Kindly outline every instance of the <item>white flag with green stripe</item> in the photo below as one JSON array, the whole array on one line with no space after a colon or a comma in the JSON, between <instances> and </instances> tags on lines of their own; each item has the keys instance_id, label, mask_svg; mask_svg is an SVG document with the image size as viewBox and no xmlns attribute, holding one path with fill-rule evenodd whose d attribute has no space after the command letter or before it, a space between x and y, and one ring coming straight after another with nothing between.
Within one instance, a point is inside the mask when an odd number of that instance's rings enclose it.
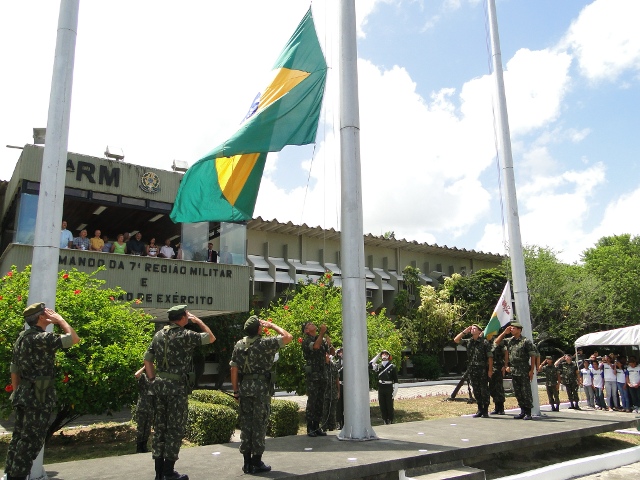
<instances>
[{"instance_id":1,"label":"white flag with green stripe","mask_svg":"<svg viewBox=\"0 0 640 480\"><path fill-rule=\"evenodd\" d=\"M508 323L513 321L513 312L511 292L509 280L507 282L501 296L484 331L485 338L490 339L504 326Z\"/></svg>"}]
</instances>

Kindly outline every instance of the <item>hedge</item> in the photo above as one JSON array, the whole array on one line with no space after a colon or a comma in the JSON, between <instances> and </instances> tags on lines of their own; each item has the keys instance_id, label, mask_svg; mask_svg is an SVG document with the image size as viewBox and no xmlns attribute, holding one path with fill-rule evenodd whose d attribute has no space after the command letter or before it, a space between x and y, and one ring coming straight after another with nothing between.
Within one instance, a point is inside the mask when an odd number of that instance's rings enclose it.
<instances>
[{"instance_id":1,"label":"hedge","mask_svg":"<svg viewBox=\"0 0 640 480\"><path fill-rule=\"evenodd\" d=\"M299 406L296 402L288 400L271 399L271 412L269 418L267 430L267 435L273 437L278 437L297 434L299 426Z\"/></svg>"},{"instance_id":2,"label":"hedge","mask_svg":"<svg viewBox=\"0 0 640 480\"><path fill-rule=\"evenodd\" d=\"M188 406L188 417L186 429L186 438L191 442L198 445L203 445L229 443L234 432L238 416L237 412L233 409L224 405L207 403L194 400L190 400Z\"/></svg>"}]
</instances>

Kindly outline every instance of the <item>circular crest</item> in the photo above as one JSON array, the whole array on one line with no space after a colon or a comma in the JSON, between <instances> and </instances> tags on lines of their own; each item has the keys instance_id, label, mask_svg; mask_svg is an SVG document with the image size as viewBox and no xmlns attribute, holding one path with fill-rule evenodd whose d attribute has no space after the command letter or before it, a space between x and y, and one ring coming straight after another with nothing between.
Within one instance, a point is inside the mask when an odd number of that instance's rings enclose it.
<instances>
[{"instance_id":1,"label":"circular crest","mask_svg":"<svg viewBox=\"0 0 640 480\"><path fill-rule=\"evenodd\" d=\"M141 176L140 181L140 187L144 192L149 193L156 193L160 191L160 180L157 174L150 172L146 172Z\"/></svg>"}]
</instances>

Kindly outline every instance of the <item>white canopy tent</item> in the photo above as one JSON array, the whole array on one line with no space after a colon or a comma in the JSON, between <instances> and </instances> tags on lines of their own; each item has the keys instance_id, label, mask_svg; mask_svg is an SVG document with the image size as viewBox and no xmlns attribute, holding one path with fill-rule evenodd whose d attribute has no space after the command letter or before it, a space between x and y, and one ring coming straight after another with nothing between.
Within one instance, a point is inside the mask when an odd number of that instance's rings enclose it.
<instances>
[{"instance_id":1,"label":"white canopy tent","mask_svg":"<svg viewBox=\"0 0 640 480\"><path fill-rule=\"evenodd\" d=\"M575 341L575 347L576 349L588 346L635 346L637 350L640 346L640 325L632 326L587 334L580 337Z\"/></svg>"}]
</instances>

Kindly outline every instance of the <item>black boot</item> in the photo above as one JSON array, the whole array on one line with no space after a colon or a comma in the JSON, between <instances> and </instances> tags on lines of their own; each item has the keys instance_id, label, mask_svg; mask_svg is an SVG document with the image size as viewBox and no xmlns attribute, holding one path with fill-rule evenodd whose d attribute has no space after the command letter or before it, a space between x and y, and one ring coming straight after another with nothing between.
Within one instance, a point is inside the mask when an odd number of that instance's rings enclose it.
<instances>
[{"instance_id":1,"label":"black boot","mask_svg":"<svg viewBox=\"0 0 640 480\"><path fill-rule=\"evenodd\" d=\"M558 402L556 405L556 410L554 411L559 412L560 408L560 404Z\"/></svg>"},{"instance_id":2,"label":"black boot","mask_svg":"<svg viewBox=\"0 0 640 480\"><path fill-rule=\"evenodd\" d=\"M317 433L314 426L314 422L308 422L307 425L307 435L310 437L317 437Z\"/></svg>"},{"instance_id":3,"label":"black boot","mask_svg":"<svg viewBox=\"0 0 640 480\"><path fill-rule=\"evenodd\" d=\"M482 408L479 404L476 413L472 415L472 418L480 418L482 415Z\"/></svg>"},{"instance_id":4,"label":"black boot","mask_svg":"<svg viewBox=\"0 0 640 480\"><path fill-rule=\"evenodd\" d=\"M147 444L147 442L145 441L143 442L137 442L136 445L136 453L148 453Z\"/></svg>"},{"instance_id":5,"label":"black boot","mask_svg":"<svg viewBox=\"0 0 640 480\"><path fill-rule=\"evenodd\" d=\"M315 422L314 424L316 431L317 436L327 436L326 432L324 431L319 422Z\"/></svg>"},{"instance_id":6,"label":"black boot","mask_svg":"<svg viewBox=\"0 0 640 480\"><path fill-rule=\"evenodd\" d=\"M262 460L262 455L254 455L251 461L254 471L253 473L261 473L271 471L271 467L270 465L266 465Z\"/></svg>"},{"instance_id":7,"label":"black boot","mask_svg":"<svg viewBox=\"0 0 640 480\"><path fill-rule=\"evenodd\" d=\"M181 474L174 470L175 460L170 461L165 459L164 463L163 476L163 480L189 480L189 476L185 474Z\"/></svg>"},{"instance_id":8,"label":"black boot","mask_svg":"<svg viewBox=\"0 0 640 480\"><path fill-rule=\"evenodd\" d=\"M525 416L526 415L524 409L521 408L521 411L519 415L516 415L512 418L517 419L523 419Z\"/></svg>"},{"instance_id":9,"label":"black boot","mask_svg":"<svg viewBox=\"0 0 640 480\"><path fill-rule=\"evenodd\" d=\"M488 410L489 406L487 405L485 405L482 409L482 413L481 417L484 418L489 418L489 414Z\"/></svg>"},{"instance_id":10,"label":"black boot","mask_svg":"<svg viewBox=\"0 0 640 480\"><path fill-rule=\"evenodd\" d=\"M155 476L155 480L162 480L163 476L164 466L164 458L160 457L162 458L155 458L155 470L156 474Z\"/></svg>"},{"instance_id":11,"label":"black boot","mask_svg":"<svg viewBox=\"0 0 640 480\"><path fill-rule=\"evenodd\" d=\"M577 400L575 403L575 410L582 410L579 405L579 403Z\"/></svg>"},{"instance_id":12,"label":"black boot","mask_svg":"<svg viewBox=\"0 0 640 480\"><path fill-rule=\"evenodd\" d=\"M249 453L243 453L244 461L244 463L242 468L243 472L247 474L251 474L255 473L255 469L253 465L252 464L252 459L250 451Z\"/></svg>"},{"instance_id":13,"label":"black boot","mask_svg":"<svg viewBox=\"0 0 640 480\"><path fill-rule=\"evenodd\" d=\"M28 475L26 476L11 476L7 474L6 479L9 480L26 480L28 479Z\"/></svg>"},{"instance_id":14,"label":"black boot","mask_svg":"<svg viewBox=\"0 0 640 480\"><path fill-rule=\"evenodd\" d=\"M524 408L525 414L523 418L525 420L532 420L531 412L531 408Z\"/></svg>"}]
</instances>

